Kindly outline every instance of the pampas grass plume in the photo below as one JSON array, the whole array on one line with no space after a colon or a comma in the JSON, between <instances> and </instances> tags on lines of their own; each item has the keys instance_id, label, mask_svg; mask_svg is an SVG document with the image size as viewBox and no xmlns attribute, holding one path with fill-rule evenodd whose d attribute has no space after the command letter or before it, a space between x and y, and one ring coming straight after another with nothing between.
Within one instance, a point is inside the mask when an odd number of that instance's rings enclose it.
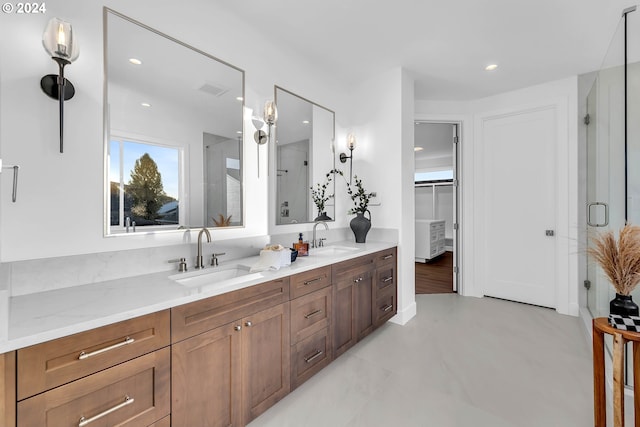
<instances>
[{"instance_id":1,"label":"pampas grass plume","mask_svg":"<svg viewBox=\"0 0 640 427\"><path fill-rule=\"evenodd\" d=\"M592 245L587 250L588 254L596 260L615 289L618 294L625 295L629 295L640 282L640 227L635 225L626 224L620 231L617 241L612 230L610 230L599 234L592 239Z\"/></svg>"}]
</instances>

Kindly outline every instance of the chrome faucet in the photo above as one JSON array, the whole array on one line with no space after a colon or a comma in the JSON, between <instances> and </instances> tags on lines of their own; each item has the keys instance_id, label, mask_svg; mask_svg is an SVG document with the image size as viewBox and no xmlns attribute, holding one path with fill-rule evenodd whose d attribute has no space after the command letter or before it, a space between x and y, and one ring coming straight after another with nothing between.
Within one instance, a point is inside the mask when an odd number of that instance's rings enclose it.
<instances>
[{"instance_id":1,"label":"chrome faucet","mask_svg":"<svg viewBox=\"0 0 640 427\"><path fill-rule=\"evenodd\" d=\"M323 247L323 241L327 239L319 239L319 241L316 237L316 229L319 224L323 224L325 228L325 230L329 230L328 224L324 221L316 221L313 227L313 235L311 244L311 248Z\"/></svg>"},{"instance_id":2,"label":"chrome faucet","mask_svg":"<svg viewBox=\"0 0 640 427\"><path fill-rule=\"evenodd\" d=\"M210 233L206 227L203 227L201 231L199 232L197 242L197 255L195 268L198 269L204 268L203 258L202 253L202 238L203 232L206 236L208 244L211 242L211 237Z\"/></svg>"}]
</instances>

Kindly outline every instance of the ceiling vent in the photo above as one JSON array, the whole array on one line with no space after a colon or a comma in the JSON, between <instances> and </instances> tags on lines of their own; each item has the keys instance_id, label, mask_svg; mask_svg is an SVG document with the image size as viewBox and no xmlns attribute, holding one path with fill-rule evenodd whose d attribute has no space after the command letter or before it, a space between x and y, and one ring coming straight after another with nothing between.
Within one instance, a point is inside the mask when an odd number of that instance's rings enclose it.
<instances>
[{"instance_id":1,"label":"ceiling vent","mask_svg":"<svg viewBox=\"0 0 640 427\"><path fill-rule=\"evenodd\" d=\"M210 83L205 83L198 89L201 91L217 97L221 97L223 95L228 92L228 89L223 87L217 86Z\"/></svg>"}]
</instances>

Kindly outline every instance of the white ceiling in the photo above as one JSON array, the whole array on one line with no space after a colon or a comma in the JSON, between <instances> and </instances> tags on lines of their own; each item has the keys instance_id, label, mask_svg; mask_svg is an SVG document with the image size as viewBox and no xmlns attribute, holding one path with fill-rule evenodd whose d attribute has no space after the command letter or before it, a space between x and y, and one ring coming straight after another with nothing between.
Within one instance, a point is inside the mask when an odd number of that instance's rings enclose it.
<instances>
[{"instance_id":1,"label":"white ceiling","mask_svg":"<svg viewBox=\"0 0 640 427\"><path fill-rule=\"evenodd\" d=\"M254 27L263 29L266 35L289 49L298 57L324 69L346 85L357 84L364 77L401 65L413 74L416 80L416 99L449 100L475 99L599 69L624 8L636 4L637 0L396 0L332 0L312 1L290 0L227 0L216 2ZM499 69L491 73L484 71L484 66L497 62Z\"/></svg>"}]
</instances>

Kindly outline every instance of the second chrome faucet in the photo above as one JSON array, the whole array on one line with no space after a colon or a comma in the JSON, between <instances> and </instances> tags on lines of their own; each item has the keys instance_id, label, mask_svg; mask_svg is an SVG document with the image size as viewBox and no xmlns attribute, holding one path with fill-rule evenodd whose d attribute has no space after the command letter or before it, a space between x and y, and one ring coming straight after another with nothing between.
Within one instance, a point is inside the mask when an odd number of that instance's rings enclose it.
<instances>
[{"instance_id":1,"label":"second chrome faucet","mask_svg":"<svg viewBox=\"0 0 640 427\"><path fill-rule=\"evenodd\" d=\"M211 241L211 237L210 233L206 227L203 227L198 234L197 245L197 254L195 268L198 269L204 268L203 258L202 253L202 235L205 234L209 244Z\"/></svg>"}]
</instances>

